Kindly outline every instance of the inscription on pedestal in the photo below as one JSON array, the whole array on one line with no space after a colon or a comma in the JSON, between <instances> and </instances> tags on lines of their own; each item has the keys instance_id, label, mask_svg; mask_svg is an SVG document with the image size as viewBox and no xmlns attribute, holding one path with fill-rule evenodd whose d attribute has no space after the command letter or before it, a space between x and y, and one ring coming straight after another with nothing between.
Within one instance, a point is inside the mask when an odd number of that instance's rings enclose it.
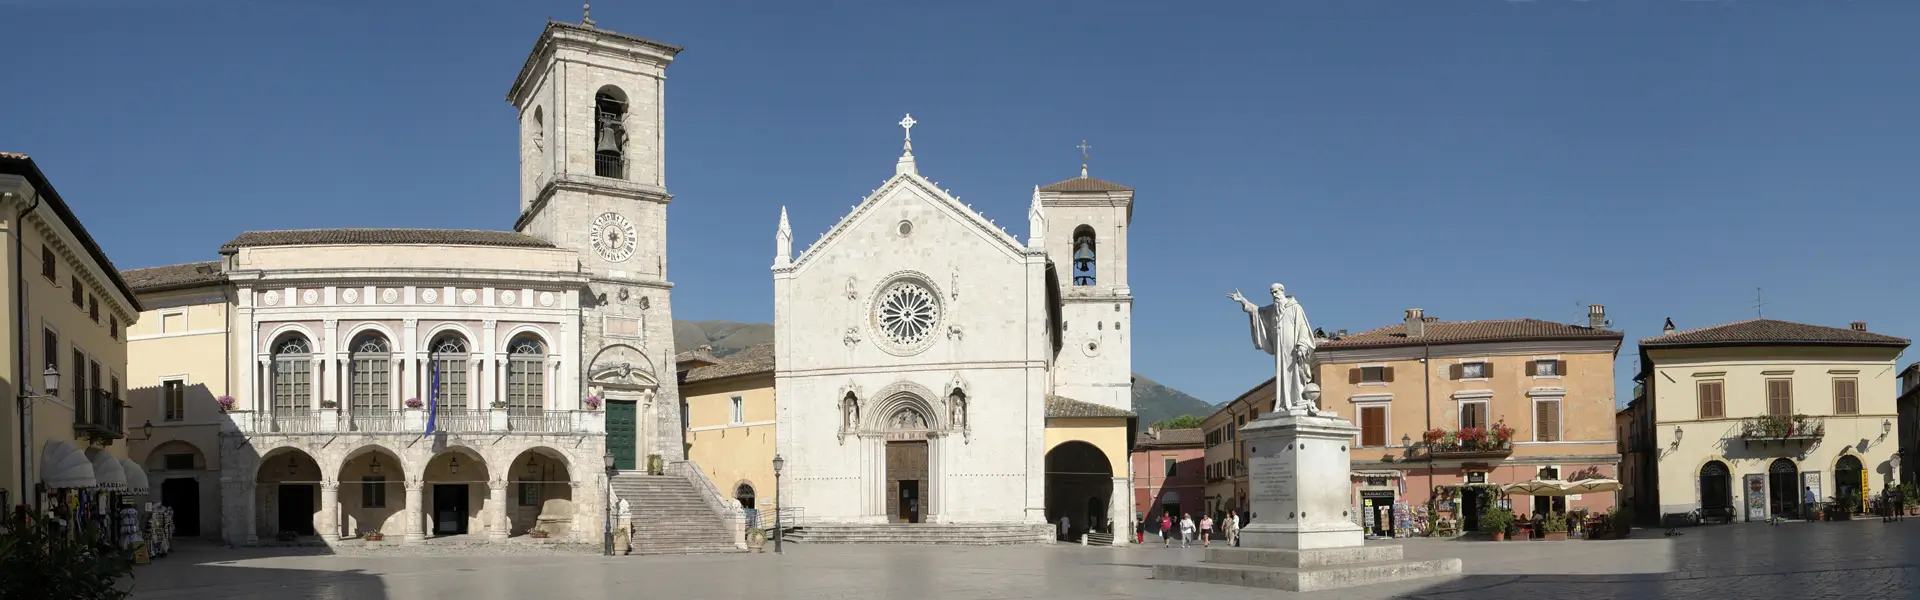
<instances>
[{"instance_id":1,"label":"inscription on pedestal","mask_svg":"<svg viewBox=\"0 0 1920 600\"><path fill-rule=\"evenodd\" d=\"M1254 498L1276 502L1291 503L1297 499L1296 484L1296 466L1291 456L1284 456L1293 450L1285 444L1276 444L1269 447L1280 448L1278 452L1255 453L1251 458L1251 485Z\"/></svg>"}]
</instances>

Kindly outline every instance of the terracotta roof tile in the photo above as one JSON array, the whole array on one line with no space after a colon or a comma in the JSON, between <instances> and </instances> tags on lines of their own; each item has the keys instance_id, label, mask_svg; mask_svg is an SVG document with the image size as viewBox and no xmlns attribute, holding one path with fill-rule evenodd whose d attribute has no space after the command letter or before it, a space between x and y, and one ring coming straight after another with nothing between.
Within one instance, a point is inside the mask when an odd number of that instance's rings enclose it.
<instances>
[{"instance_id":1,"label":"terracotta roof tile","mask_svg":"<svg viewBox=\"0 0 1920 600\"><path fill-rule=\"evenodd\" d=\"M707 381L750 374L769 373L775 371L775 360L774 343L764 343L750 346L719 360L717 364L695 368L689 371L684 381L689 382Z\"/></svg>"},{"instance_id":2,"label":"terracotta roof tile","mask_svg":"<svg viewBox=\"0 0 1920 600\"><path fill-rule=\"evenodd\" d=\"M1619 332L1533 319L1507 319L1472 321L1428 321L1426 336L1412 339L1406 335L1406 323L1401 323L1351 335L1335 340L1324 340L1316 347L1321 350L1336 350L1414 346L1425 344L1450 344L1484 342L1569 340L1593 339L1598 340L1621 340L1624 336Z\"/></svg>"},{"instance_id":3,"label":"terracotta roof tile","mask_svg":"<svg viewBox=\"0 0 1920 600\"><path fill-rule=\"evenodd\" d=\"M1204 432L1198 428L1159 430L1156 435L1151 435L1147 432L1140 432L1135 445L1136 449L1155 448L1196 448L1203 447L1205 441Z\"/></svg>"},{"instance_id":4,"label":"terracotta roof tile","mask_svg":"<svg viewBox=\"0 0 1920 600\"><path fill-rule=\"evenodd\" d=\"M223 282L225 278L220 261L204 261L198 262L133 269L122 271L121 275L130 288L140 292L157 291L204 284Z\"/></svg>"},{"instance_id":5,"label":"terracotta roof tile","mask_svg":"<svg viewBox=\"0 0 1920 600\"><path fill-rule=\"evenodd\" d=\"M507 247L554 248L553 244L544 240L516 232L483 230L427 229L406 228L340 228L330 229L248 231L223 245L221 250L226 251L241 247L304 245L371 245L404 244L462 245Z\"/></svg>"},{"instance_id":6,"label":"terracotta roof tile","mask_svg":"<svg viewBox=\"0 0 1920 600\"><path fill-rule=\"evenodd\" d=\"M1128 417L1137 416L1134 412L1117 408L1092 403L1055 395L1047 395L1046 400L1046 417L1051 418L1083 418Z\"/></svg>"},{"instance_id":7,"label":"terracotta roof tile","mask_svg":"<svg viewBox=\"0 0 1920 600\"><path fill-rule=\"evenodd\" d=\"M1058 182L1040 187L1040 191L1047 192L1096 192L1119 191L1132 191L1132 188L1112 182L1086 177L1079 177Z\"/></svg>"},{"instance_id":8,"label":"terracotta roof tile","mask_svg":"<svg viewBox=\"0 0 1920 600\"><path fill-rule=\"evenodd\" d=\"M1908 339L1846 328L1831 327L1768 319L1753 319L1640 339L1641 346L1661 347L1667 346L1799 345L1878 346L1905 347L1911 343Z\"/></svg>"}]
</instances>

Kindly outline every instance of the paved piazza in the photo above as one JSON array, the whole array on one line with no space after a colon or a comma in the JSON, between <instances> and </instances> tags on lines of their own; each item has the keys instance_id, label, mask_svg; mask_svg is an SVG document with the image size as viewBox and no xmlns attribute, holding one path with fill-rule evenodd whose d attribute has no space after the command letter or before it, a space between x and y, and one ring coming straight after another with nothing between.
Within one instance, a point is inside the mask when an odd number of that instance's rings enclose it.
<instances>
[{"instance_id":1,"label":"paved piazza","mask_svg":"<svg viewBox=\"0 0 1920 600\"><path fill-rule=\"evenodd\" d=\"M232 550L205 545L182 545L174 555L137 571L135 599L246 598L353 600L456 598L463 600L538 598L553 600L620 597L681 598L772 598L862 600L882 598L1203 598L1225 600L1289 595L1282 592L1150 580L1147 565L1166 560L1198 561L1201 551L1147 547L1112 549L1074 547L788 546L789 554L602 558L589 555L524 555L409 556L393 553L359 556L291 556L264 549ZM1413 540L1406 544L1408 557L1463 556L1466 574L1458 578L1297 595L1306 598L1385 598L1570 600L1676 598L1790 599L1795 600L1920 598L1920 518L1886 525L1876 520L1847 523L1794 523L1777 526L1741 525L1688 529L1683 536L1665 538L1656 530L1635 532L1644 539L1591 542L1460 542Z\"/></svg>"}]
</instances>

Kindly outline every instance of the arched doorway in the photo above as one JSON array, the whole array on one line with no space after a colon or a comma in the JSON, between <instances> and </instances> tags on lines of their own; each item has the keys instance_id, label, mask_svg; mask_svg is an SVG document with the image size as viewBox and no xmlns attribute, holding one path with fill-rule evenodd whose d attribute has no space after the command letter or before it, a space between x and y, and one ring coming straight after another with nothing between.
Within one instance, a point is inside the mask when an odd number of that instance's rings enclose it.
<instances>
[{"instance_id":1,"label":"arched doorway","mask_svg":"<svg viewBox=\"0 0 1920 600\"><path fill-rule=\"evenodd\" d=\"M427 509L427 536L463 535L484 531L486 521L483 517L490 490L487 484L489 479L488 466L480 454L464 447L450 447L432 458L427 464L423 478L425 487L422 503Z\"/></svg>"},{"instance_id":2,"label":"arched doorway","mask_svg":"<svg viewBox=\"0 0 1920 600\"><path fill-rule=\"evenodd\" d=\"M1802 490L1798 469L1793 461L1783 458L1774 460L1770 465L1768 471L1769 501L1772 516L1783 518L1799 518Z\"/></svg>"},{"instance_id":3,"label":"arched doorway","mask_svg":"<svg viewBox=\"0 0 1920 600\"><path fill-rule=\"evenodd\" d=\"M738 504L744 511L746 519L749 524L758 523L757 504L756 492L751 483L742 481L735 486L733 497Z\"/></svg>"},{"instance_id":4,"label":"arched doorway","mask_svg":"<svg viewBox=\"0 0 1920 600\"><path fill-rule=\"evenodd\" d=\"M1834 469L1834 501L1847 503L1850 510L1858 512L1864 511L1866 472L1861 461L1855 454L1842 455L1836 462Z\"/></svg>"},{"instance_id":5,"label":"arched doorway","mask_svg":"<svg viewBox=\"0 0 1920 600\"><path fill-rule=\"evenodd\" d=\"M317 513L321 510L319 487L322 478L318 463L304 451L291 448L281 448L269 452L260 462L256 476L256 506L261 507L256 513L255 527L259 538L265 540L276 539L284 533L295 536L312 536L318 534L315 526Z\"/></svg>"},{"instance_id":6,"label":"arched doorway","mask_svg":"<svg viewBox=\"0 0 1920 600\"><path fill-rule=\"evenodd\" d=\"M1700 505L1703 515L1711 516L1724 514L1730 521L1733 514L1733 504L1730 471L1725 463L1716 460L1709 462L1701 468L1699 475Z\"/></svg>"},{"instance_id":7,"label":"arched doorway","mask_svg":"<svg viewBox=\"0 0 1920 600\"><path fill-rule=\"evenodd\" d=\"M1084 441L1067 441L1055 447L1047 453L1045 461L1046 475L1046 509L1048 521L1058 532L1060 520L1064 517L1068 523L1065 535L1067 540L1077 539L1082 534L1092 531L1110 532L1105 507L1110 506L1113 483L1113 464L1098 447Z\"/></svg>"},{"instance_id":8,"label":"arched doorway","mask_svg":"<svg viewBox=\"0 0 1920 600\"><path fill-rule=\"evenodd\" d=\"M397 454L386 448L378 446L366 446L349 453L339 469L337 499L341 520L335 533L344 538L356 538L374 532L397 537L405 533L406 497L404 485L406 467Z\"/></svg>"},{"instance_id":9,"label":"arched doorway","mask_svg":"<svg viewBox=\"0 0 1920 600\"><path fill-rule=\"evenodd\" d=\"M509 535L525 535L537 526L554 538L565 538L571 534L575 510L572 497L573 489L569 465L563 453L547 448L532 448L520 453L509 465L508 478L512 483L509 511Z\"/></svg>"},{"instance_id":10,"label":"arched doorway","mask_svg":"<svg viewBox=\"0 0 1920 600\"><path fill-rule=\"evenodd\" d=\"M887 513L891 523L923 523L930 489L929 448L927 434L931 428L931 420L918 403L899 405L888 417L886 423L888 430L885 454L887 493Z\"/></svg>"},{"instance_id":11,"label":"arched doorway","mask_svg":"<svg viewBox=\"0 0 1920 600\"><path fill-rule=\"evenodd\" d=\"M157 484L160 504L173 510L174 534L180 537L197 537L201 534L202 505L218 506L217 497L203 503L203 490L217 489L212 480L203 485L201 477L217 477L217 472L210 472L204 454L193 444L180 440L172 440L161 444L150 451L143 467L147 471L149 481Z\"/></svg>"}]
</instances>

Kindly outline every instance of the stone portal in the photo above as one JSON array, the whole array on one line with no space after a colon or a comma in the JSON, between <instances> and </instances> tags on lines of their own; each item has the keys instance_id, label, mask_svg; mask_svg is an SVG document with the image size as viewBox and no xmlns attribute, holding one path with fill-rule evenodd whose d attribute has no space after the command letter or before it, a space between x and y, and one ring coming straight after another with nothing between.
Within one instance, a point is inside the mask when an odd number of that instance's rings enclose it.
<instances>
[{"instance_id":1,"label":"stone portal","mask_svg":"<svg viewBox=\"0 0 1920 600\"><path fill-rule=\"evenodd\" d=\"M889 441L886 446L886 474L888 490L887 512L889 523L919 523L923 520L928 482L928 442L924 440L911 441Z\"/></svg>"}]
</instances>

